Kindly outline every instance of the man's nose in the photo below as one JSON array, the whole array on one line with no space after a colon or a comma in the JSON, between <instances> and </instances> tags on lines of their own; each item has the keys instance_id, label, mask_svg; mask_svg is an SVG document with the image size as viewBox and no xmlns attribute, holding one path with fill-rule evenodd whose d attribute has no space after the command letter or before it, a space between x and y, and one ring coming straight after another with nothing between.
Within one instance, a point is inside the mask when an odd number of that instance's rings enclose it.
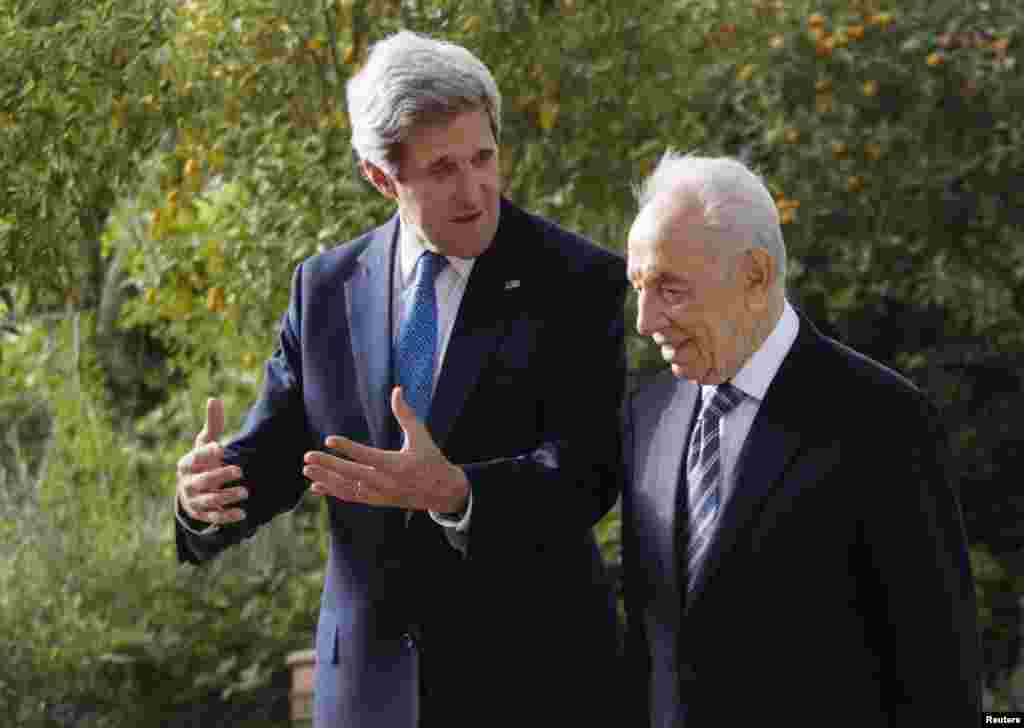
<instances>
[{"instance_id":1,"label":"man's nose","mask_svg":"<svg viewBox=\"0 0 1024 728\"><path fill-rule=\"evenodd\" d=\"M639 334L643 336L651 336L656 332L659 324L660 314L660 308L649 292L645 290L641 290L638 295L637 320L636 327Z\"/></svg>"},{"instance_id":2,"label":"man's nose","mask_svg":"<svg viewBox=\"0 0 1024 728\"><path fill-rule=\"evenodd\" d=\"M482 198L482 188L483 182L482 173L474 169L470 164L458 171L456 176L455 197L458 205L465 208L475 209L480 206Z\"/></svg>"}]
</instances>

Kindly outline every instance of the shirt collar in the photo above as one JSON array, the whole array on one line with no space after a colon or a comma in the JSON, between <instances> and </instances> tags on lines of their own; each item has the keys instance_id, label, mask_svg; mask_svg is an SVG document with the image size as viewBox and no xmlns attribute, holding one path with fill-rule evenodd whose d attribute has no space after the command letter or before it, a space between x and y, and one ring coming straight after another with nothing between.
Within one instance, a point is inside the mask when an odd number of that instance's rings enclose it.
<instances>
[{"instance_id":1,"label":"shirt collar","mask_svg":"<svg viewBox=\"0 0 1024 728\"><path fill-rule=\"evenodd\" d=\"M401 284L404 289L411 284L416 264L423 252L428 250L437 253L437 249L418 234L414 226L405 224L403 220L400 224L399 235L399 272ZM476 259L468 259L451 256L446 256L451 268L460 278L468 277Z\"/></svg>"},{"instance_id":2,"label":"shirt collar","mask_svg":"<svg viewBox=\"0 0 1024 728\"><path fill-rule=\"evenodd\" d=\"M799 319L789 302L785 300L783 313L768 337L732 379L731 383L739 389L747 396L759 402L763 399L782 362L794 343L799 329ZM715 385L702 385L702 400L705 400L714 393Z\"/></svg>"}]
</instances>

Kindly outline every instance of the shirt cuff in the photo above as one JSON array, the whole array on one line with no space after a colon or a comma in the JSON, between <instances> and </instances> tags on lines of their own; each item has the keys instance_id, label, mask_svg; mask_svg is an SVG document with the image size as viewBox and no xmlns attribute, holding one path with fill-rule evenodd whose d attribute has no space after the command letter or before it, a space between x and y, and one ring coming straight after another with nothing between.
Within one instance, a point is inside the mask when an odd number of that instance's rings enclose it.
<instances>
[{"instance_id":1,"label":"shirt cuff","mask_svg":"<svg viewBox=\"0 0 1024 728\"><path fill-rule=\"evenodd\" d=\"M193 535L200 536L210 535L220 530L219 524L206 524L190 517L181 510L179 499L175 493L174 500L174 511L177 522L188 532Z\"/></svg>"},{"instance_id":2,"label":"shirt cuff","mask_svg":"<svg viewBox=\"0 0 1024 728\"><path fill-rule=\"evenodd\" d=\"M463 533L468 532L470 525L473 503L473 497L472 488L470 488L465 509L462 514L441 514L434 511L428 511L430 518L436 523L446 528L453 529L458 533Z\"/></svg>"}]
</instances>

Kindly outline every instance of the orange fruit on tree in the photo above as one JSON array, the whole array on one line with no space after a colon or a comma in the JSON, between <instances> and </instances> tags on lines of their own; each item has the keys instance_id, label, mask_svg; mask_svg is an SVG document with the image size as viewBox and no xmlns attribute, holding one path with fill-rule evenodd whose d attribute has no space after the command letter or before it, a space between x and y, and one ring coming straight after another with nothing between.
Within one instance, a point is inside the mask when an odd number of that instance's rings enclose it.
<instances>
[{"instance_id":1,"label":"orange fruit on tree","mask_svg":"<svg viewBox=\"0 0 1024 728\"><path fill-rule=\"evenodd\" d=\"M224 289L218 286L209 289L207 296L207 308L213 312L218 313L224 310L226 303Z\"/></svg>"}]
</instances>

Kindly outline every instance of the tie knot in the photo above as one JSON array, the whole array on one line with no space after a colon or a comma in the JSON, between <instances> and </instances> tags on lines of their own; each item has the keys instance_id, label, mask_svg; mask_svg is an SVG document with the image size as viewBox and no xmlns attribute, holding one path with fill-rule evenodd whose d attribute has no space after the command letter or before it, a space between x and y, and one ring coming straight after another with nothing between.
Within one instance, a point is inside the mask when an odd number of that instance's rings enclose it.
<instances>
[{"instance_id":1,"label":"tie knot","mask_svg":"<svg viewBox=\"0 0 1024 728\"><path fill-rule=\"evenodd\" d=\"M448 262L446 257L435 253L431 251L425 251L416 263L419 269L418 274L418 279L421 285L435 282L437 277L447 264Z\"/></svg>"},{"instance_id":2,"label":"tie knot","mask_svg":"<svg viewBox=\"0 0 1024 728\"><path fill-rule=\"evenodd\" d=\"M708 405L709 409L713 410L718 417L726 415L742 402L745 396L743 392L729 382L724 382L716 387L715 392Z\"/></svg>"}]
</instances>

